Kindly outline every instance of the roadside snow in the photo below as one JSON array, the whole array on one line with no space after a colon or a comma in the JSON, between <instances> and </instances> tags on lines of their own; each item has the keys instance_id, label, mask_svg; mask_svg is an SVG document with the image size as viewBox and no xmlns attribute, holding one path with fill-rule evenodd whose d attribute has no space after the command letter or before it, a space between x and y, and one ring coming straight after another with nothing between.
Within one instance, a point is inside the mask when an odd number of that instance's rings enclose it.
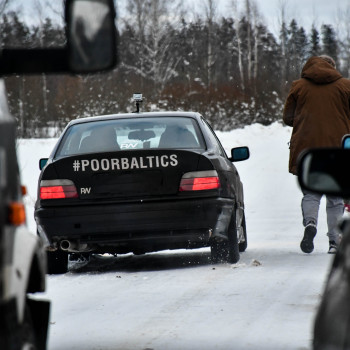
<instances>
[{"instance_id":1,"label":"roadside snow","mask_svg":"<svg viewBox=\"0 0 350 350\"><path fill-rule=\"evenodd\" d=\"M325 202L321 203L318 233L315 240L315 251L308 256L300 251L299 244L303 232L300 207L301 193L295 177L288 173L288 145L291 129L276 123L267 127L257 124L229 132L217 132L228 154L232 147L247 145L251 152L251 159L236 164L244 185L248 236L248 250L241 255L240 263L233 265L227 264L211 265L209 249L168 251L140 256L127 255L116 258L111 256L96 256L87 266L71 271L65 275L48 277L48 289L45 296L52 301L49 349L104 350L152 349L157 350L223 349L254 350L311 349L313 319L332 257L327 254L328 242L326 235ZM39 170L38 166L39 158L48 156L56 140L20 140L17 144L23 183L27 186L29 194L26 200L29 229L35 232L33 213Z\"/></svg>"}]
</instances>

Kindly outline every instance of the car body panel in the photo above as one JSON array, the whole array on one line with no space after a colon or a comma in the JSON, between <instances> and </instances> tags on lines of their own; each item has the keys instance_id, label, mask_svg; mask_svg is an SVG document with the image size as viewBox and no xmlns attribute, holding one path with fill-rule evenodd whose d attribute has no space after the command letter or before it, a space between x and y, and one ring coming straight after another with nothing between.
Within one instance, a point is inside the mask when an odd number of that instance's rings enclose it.
<instances>
[{"instance_id":1,"label":"car body panel","mask_svg":"<svg viewBox=\"0 0 350 350\"><path fill-rule=\"evenodd\" d=\"M3 270L3 280L6 281L3 286L2 301L6 303L13 299L16 301L17 312L19 321L23 322L25 303L27 292L41 292L45 291L46 258L42 243L37 236L29 232L25 225L16 228L6 227L3 233L3 239L7 245L13 246L13 250L5 252L4 256L5 260ZM34 281L29 281L31 276Z\"/></svg>"},{"instance_id":2,"label":"car body panel","mask_svg":"<svg viewBox=\"0 0 350 350\"><path fill-rule=\"evenodd\" d=\"M50 302L37 299L31 303L28 293L44 292L45 288L46 274L46 254L42 243L38 236L28 230L25 220L25 211L22 196L22 191L16 151L15 122L8 111L4 83L0 79L0 213L0 333L0 343L6 347L18 336L27 321L25 317L29 306L31 314L39 316L31 318L31 326L37 337L37 344L39 349L45 349L46 345L49 311ZM15 207L20 210L15 216L13 211ZM15 217L21 212L21 217Z\"/></svg>"}]
</instances>

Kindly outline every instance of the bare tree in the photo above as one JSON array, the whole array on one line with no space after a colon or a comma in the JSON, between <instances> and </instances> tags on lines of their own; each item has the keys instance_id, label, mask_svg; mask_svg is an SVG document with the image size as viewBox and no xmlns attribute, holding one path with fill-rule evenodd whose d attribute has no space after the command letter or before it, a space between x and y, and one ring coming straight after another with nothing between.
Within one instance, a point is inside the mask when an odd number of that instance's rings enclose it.
<instances>
[{"instance_id":1,"label":"bare tree","mask_svg":"<svg viewBox=\"0 0 350 350\"><path fill-rule=\"evenodd\" d=\"M130 17L128 17L129 25L133 18L136 18L136 25L137 29L136 34L138 38L137 42L141 50L142 54L139 58L139 66L134 66L124 63L124 67L132 70L142 77L149 79L154 82L157 92L161 92L168 81L177 74L175 69L180 59L179 57L174 57L171 53L170 49L172 44L173 34L173 28L179 18L176 14L176 3L171 3L167 0L131 0L128 8Z\"/></svg>"},{"instance_id":2,"label":"bare tree","mask_svg":"<svg viewBox=\"0 0 350 350\"><path fill-rule=\"evenodd\" d=\"M336 23L338 24L337 29L337 35L339 39L339 43L341 51L340 56L342 60L343 64L343 70L349 79L350 75L350 20L349 22L350 14L350 5L349 3L345 9L338 9L337 14L337 18Z\"/></svg>"},{"instance_id":3,"label":"bare tree","mask_svg":"<svg viewBox=\"0 0 350 350\"><path fill-rule=\"evenodd\" d=\"M0 3L0 16L2 16L8 8L8 7L11 3L12 2L14 1L12 0L1 0Z\"/></svg>"},{"instance_id":4,"label":"bare tree","mask_svg":"<svg viewBox=\"0 0 350 350\"><path fill-rule=\"evenodd\" d=\"M43 47L44 45L43 41L44 35L44 29L43 31L44 23L44 19L43 6L40 0L35 0L34 3L34 7L36 11L39 23L39 36L40 46ZM47 114L48 110L47 87L47 83L46 76L43 72L42 77L42 92L44 109L44 113Z\"/></svg>"},{"instance_id":5,"label":"bare tree","mask_svg":"<svg viewBox=\"0 0 350 350\"><path fill-rule=\"evenodd\" d=\"M240 30L238 5L238 1L236 0L231 0L231 1L230 5L233 13L234 23L236 33L237 41L237 46L236 51L237 49L238 65L240 77L240 87L242 91L245 89L244 78L244 73L242 59L242 40L240 34Z\"/></svg>"},{"instance_id":6,"label":"bare tree","mask_svg":"<svg viewBox=\"0 0 350 350\"><path fill-rule=\"evenodd\" d=\"M280 15L279 19L280 23L280 37L281 59L281 92L282 96L284 96L286 87L287 75L287 41L288 37L287 36L286 13L286 9L288 4L288 0L279 0L279 7Z\"/></svg>"},{"instance_id":7,"label":"bare tree","mask_svg":"<svg viewBox=\"0 0 350 350\"><path fill-rule=\"evenodd\" d=\"M213 69L216 60L213 48L213 42L214 30L213 26L215 22L216 18L217 8L217 4L215 0L207 0L203 3L204 7L208 30L207 51L207 85L208 89L212 84L213 82Z\"/></svg>"},{"instance_id":8,"label":"bare tree","mask_svg":"<svg viewBox=\"0 0 350 350\"><path fill-rule=\"evenodd\" d=\"M249 0L245 0L245 12L247 23L247 59L248 63L247 72L248 82L249 84L251 80L252 64L252 48L251 41L252 43L251 32L251 1Z\"/></svg>"},{"instance_id":9,"label":"bare tree","mask_svg":"<svg viewBox=\"0 0 350 350\"><path fill-rule=\"evenodd\" d=\"M259 32L258 28L259 20L259 13L258 8L256 2L252 1L252 16L253 20L252 23L253 27L254 47L254 51L253 49L254 55L253 78L256 80L258 75L259 59L259 53L258 49L259 45Z\"/></svg>"}]
</instances>

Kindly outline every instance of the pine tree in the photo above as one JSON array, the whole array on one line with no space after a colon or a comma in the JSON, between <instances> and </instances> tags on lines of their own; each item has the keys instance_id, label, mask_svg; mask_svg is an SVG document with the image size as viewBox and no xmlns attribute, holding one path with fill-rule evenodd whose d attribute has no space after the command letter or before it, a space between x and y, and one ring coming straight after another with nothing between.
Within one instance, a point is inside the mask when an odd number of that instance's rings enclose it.
<instances>
[{"instance_id":1,"label":"pine tree","mask_svg":"<svg viewBox=\"0 0 350 350\"><path fill-rule=\"evenodd\" d=\"M320 54L321 50L320 44L320 40L319 33L313 24L311 29L310 38L310 48L309 52L310 56L316 56Z\"/></svg>"},{"instance_id":2,"label":"pine tree","mask_svg":"<svg viewBox=\"0 0 350 350\"><path fill-rule=\"evenodd\" d=\"M323 24L321 28L322 40L322 53L330 56L335 60L336 64L338 60L338 42L336 36L336 34L332 26L332 25Z\"/></svg>"}]
</instances>

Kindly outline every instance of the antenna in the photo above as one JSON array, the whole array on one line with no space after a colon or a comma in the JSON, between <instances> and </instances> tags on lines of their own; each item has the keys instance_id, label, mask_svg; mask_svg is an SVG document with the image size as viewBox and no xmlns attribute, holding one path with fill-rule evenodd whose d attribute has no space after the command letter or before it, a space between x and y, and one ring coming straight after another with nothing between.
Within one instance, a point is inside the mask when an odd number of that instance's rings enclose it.
<instances>
[{"instance_id":1,"label":"antenna","mask_svg":"<svg viewBox=\"0 0 350 350\"><path fill-rule=\"evenodd\" d=\"M135 113L139 113L140 111L140 103L144 102L143 101L142 97L142 93L134 93L133 95L133 99L136 103L136 109Z\"/></svg>"}]
</instances>

